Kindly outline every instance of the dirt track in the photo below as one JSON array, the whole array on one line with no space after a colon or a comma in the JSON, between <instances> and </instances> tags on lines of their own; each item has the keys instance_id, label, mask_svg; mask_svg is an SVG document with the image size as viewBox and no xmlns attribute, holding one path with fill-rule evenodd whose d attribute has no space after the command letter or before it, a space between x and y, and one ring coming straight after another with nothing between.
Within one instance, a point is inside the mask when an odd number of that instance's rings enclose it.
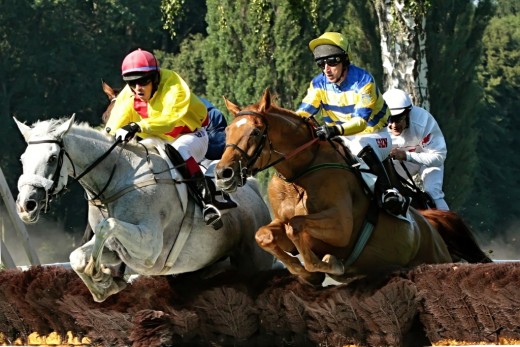
<instances>
[{"instance_id":1,"label":"dirt track","mask_svg":"<svg viewBox=\"0 0 520 347\"><path fill-rule=\"evenodd\" d=\"M344 285L314 288L301 284L284 271L273 271L246 281L229 273L211 281L202 281L193 276L138 278L124 291L101 304L95 303L79 278L72 271L59 267L33 267L26 271L11 270L0 272L0 334L4 339L3 343L17 340L26 343L30 332L46 335L53 332L66 337L68 330L77 338L88 337L92 344L103 346L160 346L164 345L189 346L341 346L350 344L364 346L421 346L454 340L472 343L504 344L510 341L520 341L520 262L476 265L462 264L428 265L378 280L358 279Z\"/></svg>"}]
</instances>

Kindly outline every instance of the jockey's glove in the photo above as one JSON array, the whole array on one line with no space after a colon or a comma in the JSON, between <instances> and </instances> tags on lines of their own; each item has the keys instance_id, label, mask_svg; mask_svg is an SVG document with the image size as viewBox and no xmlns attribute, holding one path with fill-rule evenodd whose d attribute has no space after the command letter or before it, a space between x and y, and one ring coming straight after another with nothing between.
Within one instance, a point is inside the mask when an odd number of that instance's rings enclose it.
<instances>
[{"instance_id":1,"label":"jockey's glove","mask_svg":"<svg viewBox=\"0 0 520 347\"><path fill-rule=\"evenodd\" d=\"M120 139L125 142L129 141L130 140L134 137L136 133L141 131L140 127L137 124L133 122L122 127L116 131L115 136L116 140Z\"/></svg>"},{"instance_id":2,"label":"jockey's glove","mask_svg":"<svg viewBox=\"0 0 520 347\"><path fill-rule=\"evenodd\" d=\"M325 126L321 126L316 129L316 134L320 139L321 140L325 140L330 139L337 136L341 134L341 133L340 129L336 126L331 126L323 125Z\"/></svg>"}]
</instances>

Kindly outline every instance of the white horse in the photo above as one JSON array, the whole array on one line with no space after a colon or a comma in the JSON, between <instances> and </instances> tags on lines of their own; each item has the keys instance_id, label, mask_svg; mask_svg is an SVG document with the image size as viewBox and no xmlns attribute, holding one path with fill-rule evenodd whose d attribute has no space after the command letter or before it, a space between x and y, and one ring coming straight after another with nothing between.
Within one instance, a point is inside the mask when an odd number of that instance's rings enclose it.
<instances>
[{"instance_id":1,"label":"white horse","mask_svg":"<svg viewBox=\"0 0 520 347\"><path fill-rule=\"evenodd\" d=\"M37 122L31 126L15 121L28 145L22 157L23 173L18 183L17 211L22 220L27 223L36 223L42 210L47 208L50 199L66 188L68 176L76 178L85 190L89 201L89 222L95 234L91 240L72 252L70 256L71 266L82 279L92 294L95 301L100 302L125 288L126 282L119 269L122 262L134 273L144 275L180 274L206 268L226 257L242 273L251 274L256 271L270 269L273 264L273 257L258 247L254 238L255 232L270 221L270 212L259 192L257 182L253 180L244 188L231 196L239 206L222 212L223 227L217 230L205 225L200 210L191 197L187 198L184 183L173 179L167 164L161 156L137 143L130 143L114 148L114 138L85 124L75 124L73 115L70 119L54 119Z\"/></svg>"}]
</instances>

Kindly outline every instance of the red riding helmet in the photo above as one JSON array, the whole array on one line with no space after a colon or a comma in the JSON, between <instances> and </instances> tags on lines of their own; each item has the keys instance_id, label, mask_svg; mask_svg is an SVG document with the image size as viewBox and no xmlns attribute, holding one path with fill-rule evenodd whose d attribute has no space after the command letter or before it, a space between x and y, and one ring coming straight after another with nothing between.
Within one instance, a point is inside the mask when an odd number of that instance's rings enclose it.
<instances>
[{"instance_id":1,"label":"red riding helmet","mask_svg":"<svg viewBox=\"0 0 520 347\"><path fill-rule=\"evenodd\" d=\"M122 63L122 71L123 81L129 81L139 79L150 74L154 74L159 71L159 67L155 56L151 53L145 50L137 49L127 55L124 59Z\"/></svg>"}]
</instances>

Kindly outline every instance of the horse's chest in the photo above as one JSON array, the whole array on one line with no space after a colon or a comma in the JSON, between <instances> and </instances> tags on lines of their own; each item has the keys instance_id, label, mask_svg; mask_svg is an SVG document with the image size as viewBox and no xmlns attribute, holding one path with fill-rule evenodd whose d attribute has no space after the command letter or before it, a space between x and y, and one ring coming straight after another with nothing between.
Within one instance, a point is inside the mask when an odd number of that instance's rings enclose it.
<instances>
[{"instance_id":1,"label":"horse's chest","mask_svg":"<svg viewBox=\"0 0 520 347\"><path fill-rule=\"evenodd\" d=\"M290 191L290 194L284 194L280 196L279 205L280 213L290 217L295 215L308 214L307 201L307 196L303 190L294 189Z\"/></svg>"}]
</instances>

